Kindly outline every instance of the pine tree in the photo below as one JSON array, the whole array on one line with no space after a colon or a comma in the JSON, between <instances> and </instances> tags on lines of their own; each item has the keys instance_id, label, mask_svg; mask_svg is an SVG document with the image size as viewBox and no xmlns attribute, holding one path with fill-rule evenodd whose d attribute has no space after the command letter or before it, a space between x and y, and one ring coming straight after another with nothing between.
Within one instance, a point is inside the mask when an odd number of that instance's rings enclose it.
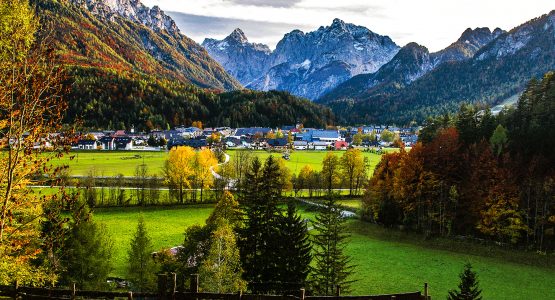
<instances>
[{"instance_id":1,"label":"pine tree","mask_svg":"<svg viewBox=\"0 0 555 300\"><path fill-rule=\"evenodd\" d=\"M314 224L314 229L318 232L314 236L313 244L315 245L314 253L315 265L312 279L315 293L323 295L331 295L335 292L335 288L339 286L342 291L348 291L350 284L355 281L349 279L353 272L354 267L351 263L351 259L344 252L347 242L349 236L345 233L345 219L342 217L340 209L331 196L320 214L316 216L316 220Z\"/></svg>"},{"instance_id":2,"label":"pine tree","mask_svg":"<svg viewBox=\"0 0 555 300\"><path fill-rule=\"evenodd\" d=\"M470 263L465 265L463 272L459 276L461 281L459 284L459 290L453 290L449 291L448 296L448 300L478 300L482 299L481 294L481 289L479 288L479 284L476 273L472 271L472 267Z\"/></svg>"},{"instance_id":3,"label":"pine tree","mask_svg":"<svg viewBox=\"0 0 555 300\"><path fill-rule=\"evenodd\" d=\"M280 218L279 227L279 233L280 249L278 264L279 275L277 281L281 282L281 291L288 291L297 290L304 287L307 277L310 272L310 265L312 258L311 252L312 246L309 237L307 225L297 212L296 206L290 201L286 215Z\"/></svg>"},{"instance_id":4,"label":"pine tree","mask_svg":"<svg viewBox=\"0 0 555 300\"><path fill-rule=\"evenodd\" d=\"M145 291L152 290L155 285L155 264L152 258L153 246L147 231L142 214L139 218L136 232L131 242L131 247L128 251L127 279L131 284L134 290L139 291Z\"/></svg>"},{"instance_id":5,"label":"pine tree","mask_svg":"<svg viewBox=\"0 0 555 300\"><path fill-rule=\"evenodd\" d=\"M73 213L73 221L70 234L65 249L66 256L63 262L66 271L63 275L62 283L68 285L75 282L78 288L83 289L99 289L104 287L106 283L106 279L112 268L111 257L112 259L112 242L106 231L105 226L98 225L92 218L92 214L86 205L81 203Z\"/></svg>"}]
</instances>

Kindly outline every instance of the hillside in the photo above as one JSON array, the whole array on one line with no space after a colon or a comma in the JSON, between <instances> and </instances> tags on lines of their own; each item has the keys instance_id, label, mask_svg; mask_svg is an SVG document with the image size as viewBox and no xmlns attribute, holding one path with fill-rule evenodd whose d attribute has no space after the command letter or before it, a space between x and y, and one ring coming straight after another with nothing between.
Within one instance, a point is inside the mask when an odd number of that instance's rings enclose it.
<instances>
[{"instance_id":1,"label":"hillside","mask_svg":"<svg viewBox=\"0 0 555 300\"><path fill-rule=\"evenodd\" d=\"M192 85L141 75L130 77L111 70L102 70L94 68L75 68L70 70L70 77L76 79L68 96L69 107L65 118L68 123L79 119L84 127L103 129L118 129L134 127L140 130L159 128L163 129L183 125L189 126L193 121L200 120L207 126L230 126L234 127L251 126L265 126L274 127L302 122L308 127L324 127L335 122L331 110L307 100L295 97L286 92L256 92L247 90L222 93L212 90L201 89Z\"/></svg>"},{"instance_id":2,"label":"hillside","mask_svg":"<svg viewBox=\"0 0 555 300\"><path fill-rule=\"evenodd\" d=\"M455 111L463 102L480 103L495 105L522 91L530 78L538 77L555 68L555 10L551 13L532 20L505 33L501 34L479 50L472 58L459 61L450 61L440 65L411 83L394 91L390 89L385 94L382 89L375 93L370 89L363 86L367 81L358 79L356 83L359 88L354 96L345 95L335 92L323 98L321 102L329 105L343 121L346 115L351 122L379 122L404 124L413 121L423 121L427 116Z\"/></svg>"},{"instance_id":3,"label":"hillside","mask_svg":"<svg viewBox=\"0 0 555 300\"><path fill-rule=\"evenodd\" d=\"M83 0L64 0L60 1L44 0L32 0L41 19L41 23L48 29L48 42L57 52L60 63L74 66L116 70L121 73L138 73L190 83L200 87L224 90L233 90L241 88L240 84L223 69L202 47L181 33L173 21L157 7L150 9L142 5L139 1L119 0L115 1Z\"/></svg>"}]
</instances>

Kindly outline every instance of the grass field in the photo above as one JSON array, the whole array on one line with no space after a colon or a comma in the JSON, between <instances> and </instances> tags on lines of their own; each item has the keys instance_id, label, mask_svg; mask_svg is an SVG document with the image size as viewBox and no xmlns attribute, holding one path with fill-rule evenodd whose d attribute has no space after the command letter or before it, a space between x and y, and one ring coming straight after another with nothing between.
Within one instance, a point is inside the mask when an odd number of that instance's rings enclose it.
<instances>
[{"instance_id":1,"label":"grass field","mask_svg":"<svg viewBox=\"0 0 555 300\"><path fill-rule=\"evenodd\" d=\"M290 153L290 160L286 161L286 166L290 169L292 173L298 174L305 165L309 165L313 170L320 171L322 168L322 161L328 151L294 151ZM363 152L364 157L368 157L370 165L370 173L372 173L375 167L380 159L381 155L373 153L367 152ZM277 157L281 157L281 154L277 153L271 153L264 151L254 151L260 159L265 160L268 156L273 155ZM228 150L227 152L232 158L236 155L237 151L232 150L230 151ZM340 157L346 151L334 151L334 153Z\"/></svg>"},{"instance_id":2,"label":"grass field","mask_svg":"<svg viewBox=\"0 0 555 300\"><path fill-rule=\"evenodd\" d=\"M164 162L167 156L167 152L123 151L76 151L69 154L60 159L53 160L51 164L55 166L64 165L69 166L70 175L88 175L92 170L98 176L115 176L119 174L126 176L134 176L135 167L144 163L148 166L148 172L153 175L161 175ZM291 153L290 160L285 163L293 173L298 173L304 165L309 165L315 170L321 170L321 163L327 151L297 151ZM380 155L363 151L365 157L369 158L371 172L380 160ZM271 153L263 151L252 151L264 161ZM237 152L232 150L226 151L232 158ZM336 154L340 156L345 152L337 150ZM276 152L272 154L278 157L282 156Z\"/></svg>"},{"instance_id":3,"label":"grass field","mask_svg":"<svg viewBox=\"0 0 555 300\"><path fill-rule=\"evenodd\" d=\"M356 272L352 294L364 294L422 290L423 282L429 282L432 295L435 299L445 298L448 290L457 286L459 273L466 262L471 262L478 272L484 299L555 299L555 270L554 257L543 257L532 254L491 249L483 246L447 240L429 242L417 236L388 230L356 220L349 220L348 227L351 237L346 251L352 257ZM201 205L192 207L145 209L141 210L156 248L176 246L182 242L184 229L193 224L203 224L212 209L211 205ZM115 242L115 268L113 275L124 277L126 252L140 212L139 208L97 210L94 218L106 225ZM302 210L304 217L313 218L315 213L311 211Z\"/></svg>"}]
</instances>

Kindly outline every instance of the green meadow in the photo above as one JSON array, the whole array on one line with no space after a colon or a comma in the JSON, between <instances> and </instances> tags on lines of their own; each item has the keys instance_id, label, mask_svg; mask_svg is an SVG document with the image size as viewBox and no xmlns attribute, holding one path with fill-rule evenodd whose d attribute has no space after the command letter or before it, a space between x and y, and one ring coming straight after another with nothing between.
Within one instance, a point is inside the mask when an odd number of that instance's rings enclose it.
<instances>
[{"instance_id":1,"label":"green meadow","mask_svg":"<svg viewBox=\"0 0 555 300\"><path fill-rule=\"evenodd\" d=\"M167 152L163 151L157 152L133 151L74 151L59 159L52 160L51 164L54 166L60 166L64 165L69 166L69 174L85 176L92 173L96 176L115 176L119 174L126 176L134 176L136 167L144 163L148 166L149 173L154 174L161 175L163 166L167 156ZM290 160L286 162L287 167L295 174L299 172L304 165L310 165L314 170L321 171L321 162L328 151L293 151L290 156ZM370 170L374 169L380 159L380 155L368 152L363 152L363 155L369 159L370 165ZM254 151L252 152L264 161L268 156L273 155L277 157L281 157L280 153L272 153L261 150ZM233 150L226 151L232 158L236 155L237 151ZM334 151L339 156L343 155L344 151Z\"/></svg>"},{"instance_id":2,"label":"green meadow","mask_svg":"<svg viewBox=\"0 0 555 300\"><path fill-rule=\"evenodd\" d=\"M554 257L514 251L507 251L475 244L444 239L426 240L420 236L383 228L357 220L349 220L347 226L351 236L346 252L352 257L352 262L356 267L354 277L357 281L353 284L351 294L358 295L422 290L425 281L429 283L431 294L435 299L445 298L448 290L456 287L458 283L458 274L466 262L471 262L478 273L484 299L555 299L555 270ZM212 205L198 205L194 206L167 208L124 208L95 210L95 220L105 224L114 241L114 276L125 277L126 253L140 213L145 217L146 224L156 249L175 246L182 243L184 229L194 224L203 224L212 210ZM314 218L316 212L301 208L301 213L308 218Z\"/></svg>"}]
</instances>

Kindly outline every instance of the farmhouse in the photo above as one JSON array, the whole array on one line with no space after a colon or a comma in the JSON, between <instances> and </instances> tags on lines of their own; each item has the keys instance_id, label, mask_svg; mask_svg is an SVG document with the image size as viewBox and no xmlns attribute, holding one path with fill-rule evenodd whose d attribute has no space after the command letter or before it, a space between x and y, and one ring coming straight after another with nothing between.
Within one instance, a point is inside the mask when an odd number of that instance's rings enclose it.
<instances>
[{"instance_id":1,"label":"farmhouse","mask_svg":"<svg viewBox=\"0 0 555 300\"><path fill-rule=\"evenodd\" d=\"M308 148L308 142L304 141L294 141L293 144L293 148L296 150L307 150Z\"/></svg>"},{"instance_id":2,"label":"farmhouse","mask_svg":"<svg viewBox=\"0 0 555 300\"><path fill-rule=\"evenodd\" d=\"M279 138L275 139L269 139L267 142L268 147L271 148L278 150L283 150L288 148L288 142L286 138Z\"/></svg>"},{"instance_id":3,"label":"farmhouse","mask_svg":"<svg viewBox=\"0 0 555 300\"><path fill-rule=\"evenodd\" d=\"M87 140L83 139L78 141L78 149L83 150L96 150L98 145L96 140Z\"/></svg>"}]
</instances>

